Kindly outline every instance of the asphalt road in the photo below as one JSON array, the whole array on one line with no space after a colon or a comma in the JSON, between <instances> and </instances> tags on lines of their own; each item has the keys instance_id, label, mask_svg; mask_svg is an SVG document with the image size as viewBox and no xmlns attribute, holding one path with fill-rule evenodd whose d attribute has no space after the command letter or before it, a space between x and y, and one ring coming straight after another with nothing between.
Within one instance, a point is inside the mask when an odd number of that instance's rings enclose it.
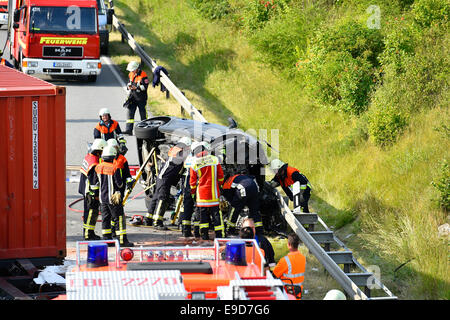
<instances>
[{"instance_id":1,"label":"asphalt road","mask_svg":"<svg viewBox=\"0 0 450 320\"><path fill-rule=\"evenodd\" d=\"M93 129L99 120L98 111L105 107L109 108L113 119L118 121L121 128L125 130L126 113L122 105L126 98L125 77L121 74L108 57L102 56L102 71L95 83L90 83L81 81L53 79L47 76L38 77L53 84L66 87L66 166L70 168L74 166L80 166L87 151L87 144L93 141ZM79 171L67 170L66 189L66 230L68 257L72 259L76 241L82 241L82 212L83 204L80 200L81 196L78 192ZM128 224L127 229L129 240L138 244L146 244L155 242L163 244L179 237L180 233L174 228L168 231L158 231L152 228L134 227ZM138 183L130 196L130 200L125 207L125 213L128 221L135 214L144 215L146 211L145 201L142 195L143 189ZM135 136L126 136L128 151L126 156L130 165L138 165L138 158ZM6 32L3 28L0 32L0 47L3 48L6 40ZM96 234L101 236L101 216L96 226ZM4 58L9 58L8 50L5 50ZM141 120L137 111L135 121ZM166 213L166 220L170 214L170 213Z\"/></svg>"}]
</instances>

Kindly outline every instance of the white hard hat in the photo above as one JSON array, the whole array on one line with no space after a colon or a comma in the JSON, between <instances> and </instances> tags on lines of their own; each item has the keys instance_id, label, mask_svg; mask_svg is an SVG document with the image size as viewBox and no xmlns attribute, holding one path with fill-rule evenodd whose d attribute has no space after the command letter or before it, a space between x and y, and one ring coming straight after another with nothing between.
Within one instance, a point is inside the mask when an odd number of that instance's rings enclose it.
<instances>
[{"instance_id":1,"label":"white hard hat","mask_svg":"<svg viewBox=\"0 0 450 320\"><path fill-rule=\"evenodd\" d=\"M114 147L110 145L107 145L103 150L102 154L102 158L109 157L116 157L117 153L117 149Z\"/></svg>"},{"instance_id":2,"label":"white hard hat","mask_svg":"<svg viewBox=\"0 0 450 320\"><path fill-rule=\"evenodd\" d=\"M91 151L95 151L98 150L102 151L107 144L105 140L100 138L94 140L90 148Z\"/></svg>"},{"instance_id":3,"label":"white hard hat","mask_svg":"<svg viewBox=\"0 0 450 320\"><path fill-rule=\"evenodd\" d=\"M139 66L139 63L136 61L132 61L128 63L126 70L131 72L137 70Z\"/></svg>"},{"instance_id":4,"label":"white hard hat","mask_svg":"<svg viewBox=\"0 0 450 320\"><path fill-rule=\"evenodd\" d=\"M339 290L333 289L329 291L328 291L323 300L346 300L345 294Z\"/></svg>"},{"instance_id":5,"label":"white hard hat","mask_svg":"<svg viewBox=\"0 0 450 320\"><path fill-rule=\"evenodd\" d=\"M182 143L188 146L191 146L192 142L192 140L188 137L183 137L179 139L178 143Z\"/></svg>"},{"instance_id":6,"label":"white hard hat","mask_svg":"<svg viewBox=\"0 0 450 320\"><path fill-rule=\"evenodd\" d=\"M270 168L274 171L278 171L285 163L278 159L273 159L275 160L272 160L270 164Z\"/></svg>"},{"instance_id":7,"label":"white hard hat","mask_svg":"<svg viewBox=\"0 0 450 320\"><path fill-rule=\"evenodd\" d=\"M102 116L106 114L110 114L110 112L108 108L103 108L99 110L99 116Z\"/></svg>"},{"instance_id":8,"label":"white hard hat","mask_svg":"<svg viewBox=\"0 0 450 320\"><path fill-rule=\"evenodd\" d=\"M107 140L107 145L110 146L114 146L112 147L118 148L119 146L119 145L116 139L112 138Z\"/></svg>"}]
</instances>

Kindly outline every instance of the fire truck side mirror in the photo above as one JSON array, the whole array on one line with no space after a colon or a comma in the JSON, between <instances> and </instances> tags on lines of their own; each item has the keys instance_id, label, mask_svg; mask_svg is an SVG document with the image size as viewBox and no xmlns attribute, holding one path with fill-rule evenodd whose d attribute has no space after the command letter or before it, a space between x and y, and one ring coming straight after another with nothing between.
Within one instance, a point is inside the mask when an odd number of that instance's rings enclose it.
<instances>
[{"instance_id":1,"label":"fire truck side mirror","mask_svg":"<svg viewBox=\"0 0 450 320\"><path fill-rule=\"evenodd\" d=\"M20 20L20 11L19 9L15 9L14 11L13 20L14 23L18 23ZM16 28L15 25L14 27Z\"/></svg>"},{"instance_id":2,"label":"fire truck side mirror","mask_svg":"<svg viewBox=\"0 0 450 320\"><path fill-rule=\"evenodd\" d=\"M114 13L114 9L107 9L107 23L108 25L112 24L113 17Z\"/></svg>"}]
</instances>

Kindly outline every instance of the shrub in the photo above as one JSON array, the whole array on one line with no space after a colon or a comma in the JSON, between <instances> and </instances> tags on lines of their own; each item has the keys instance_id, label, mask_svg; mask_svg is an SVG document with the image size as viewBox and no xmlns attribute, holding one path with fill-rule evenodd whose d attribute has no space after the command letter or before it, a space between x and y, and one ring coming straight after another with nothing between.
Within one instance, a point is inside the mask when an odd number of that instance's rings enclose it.
<instances>
[{"instance_id":1,"label":"shrub","mask_svg":"<svg viewBox=\"0 0 450 320\"><path fill-rule=\"evenodd\" d=\"M224 17L230 13L231 8L228 0L190 0L191 6L198 11L205 17L212 20L216 19L220 19Z\"/></svg>"},{"instance_id":2,"label":"shrub","mask_svg":"<svg viewBox=\"0 0 450 320\"><path fill-rule=\"evenodd\" d=\"M307 40L306 35L308 31L306 30L305 26L308 22L301 16L294 14L290 15L284 19L275 19L266 24L264 28L257 32L255 32L250 41L252 45L256 48L261 55L263 62L281 69L292 69L297 61L297 48L303 48L307 46Z\"/></svg>"},{"instance_id":3,"label":"shrub","mask_svg":"<svg viewBox=\"0 0 450 320\"><path fill-rule=\"evenodd\" d=\"M412 11L414 18L415 22L421 27L427 27L431 26L434 22L438 23L448 21L448 17L450 14L450 3L446 0L416 0L412 7Z\"/></svg>"},{"instance_id":4,"label":"shrub","mask_svg":"<svg viewBox=\"0 0 450 320\"><path fill-rule=\"evenodd\" d=\"M432 185L439 191L439 196L436 200L438 206L447 212L450 211L450 168L447 159L444 159L441 164L441 171L440 176L437 180L432 182Z\"/></svg>"},{"instance_id":5,"label":"shrub","mask_svg":"<svg viewBox=\"0 0 450 320\"><path fill-rule=\"evenodd\" d=\"M378 65L377 57L383 50L382 33L377 29L370 29L365 25L353 20L336 25L327 26L319 31L311 42L311 52L317 55L323 55L333 51L340 52L349 52L353 58L362 58L367 60L374 66Z\"/></svg>"},{"instance_id":6,"label":"shrub","mask_svg":"<svg viewBox=\"0 0 450 320\"><path fill-rule=\"evenodd\" d=\"M319 30L316 35L311 41L306 59L300 59L297 64L300 76L313 99L320 105L336 110L351 114L359 115L367 109L371 92L376 81L376 67L378 63L377 58L383 48L382 38L379 30L369 29L364 25L352 20L338 25L327 26Z\"/></svg>"},{"instance_id":7,"label":"shrub","mask_svg":"<svg viewBox=\"0 0 450 320\"><path fill-rule=\"evenodd\" d=\"M393 20L390 24L389 32L385 36L383 41L384 43L384 51L380 54L379 59L380 63L385 66L391 64L395 67L397 72L400 73L405 71L404 61L406 57L414 56L414 52L418 39L418 35L414 28L402 17L399 19Z\"/></svg>"},{"instance_id":8,"label":"shrub","mask_svg":"<svg viewBox=\"0 0 450 320\"><path fill-rule=\"evenodd\" d=\"M362 58L353 58L348 52L332 52L318 57L314 57L310 60L299 61L298 66L299 70L304 69L303 73L306 86L312 98L319 104L334 110L357 115L366 110L369 100L369 95L375 80L374 81L372 65Z\"/></svg>"},{"instance_id":9,"label":"shrub","mask_svg":"<svg viewBox=\"0 0 450 320\"><path fill-rule=\"evenodd\" d=\"M383 147L389 146L395 143L399 135L402 133L408 122L407 116L394 104L376 104L370 111L368 115L368 127L369 133L376 145Z\"/></svg>"},{"instance_id":10,"label":"shrub","mask_svg":"<svg viewBox=\"0 0 450 320\"><path fill-rule=\"evenodd\" d=\"M261 29L270 19L278 14L287 12L288 8L288 4L291 0L250 0L244 10L244 24L249 32L253 32L254 30Z\"/></svg>"}]
</instances>

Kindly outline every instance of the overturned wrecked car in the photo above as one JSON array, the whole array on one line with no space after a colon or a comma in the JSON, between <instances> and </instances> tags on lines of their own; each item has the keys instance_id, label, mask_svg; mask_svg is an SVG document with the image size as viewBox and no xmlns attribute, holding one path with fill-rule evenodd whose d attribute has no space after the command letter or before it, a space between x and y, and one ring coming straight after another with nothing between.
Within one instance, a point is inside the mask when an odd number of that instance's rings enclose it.
<instances>
[{"instance_id":1,"label":"overturned wrecked car","mask_svg":"<svg viewBox=\"0 0 450 320\"><path fill-rule=\"evenodd\" d=\"M266 151L270 146L266 141L260 142L253 136L237 128L237 123L229 117L229 127L226 126L171 116L157 116L139 122L135 128L135 135L137 139L137 144L139 164L141 167L147 159L148 161L143 170L140 182L145 188L147 207L154 191L157 174L159 170L168 157L168 151L183 137L188 137L197 142L208 142L211 146L211 153L218 157L223 168L225 181L228 177L237 174L245 174L254 176L259 186L260 194L260 211L264 227L266 233L285 234L287 226L286 222L282 215L275 189L266 181L265 167L269 162ZM181 193L181 180L176 187L172 187L169 208L175 210L177 206L177 199ZM221 212L226 219L229 212ZM244 209L242 215L246 214ZM242 220L242 216L238 221Z\"/></svg>"}]
</instances>

